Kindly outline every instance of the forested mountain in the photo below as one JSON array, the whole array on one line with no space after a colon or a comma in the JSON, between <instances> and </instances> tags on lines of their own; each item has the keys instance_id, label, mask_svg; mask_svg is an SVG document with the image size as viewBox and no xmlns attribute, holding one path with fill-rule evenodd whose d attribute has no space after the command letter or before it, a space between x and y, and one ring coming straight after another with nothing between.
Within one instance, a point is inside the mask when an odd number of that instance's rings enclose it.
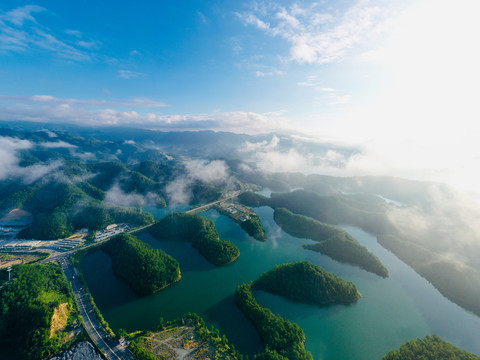
<instances>
[{"instance_id":1,"label":"forested mountain","mask_svg":"<svg viewBox=\"0 0 480 360\"><path fill-rule=\"evenodd\" d=\"M196 174L191 174L185 159L173 154L167 154L152 146L138 144L133 141L108 141L66 132L38 131L22 131L0 128L0 134L11 147L4 175L0 174L0 219L14 209L21 209L34 215L34 221L17 235L21 238L48 239L64 238L70 236L75 229L84 228L94 231L102 228L111 223L128 223L134 225L143 225L153 221L152 215L140 210L145 206L165 207L168 202L184 201L194 204L214 201L221 197L225 190L223 184L202 179L202 163L195 168ZM237 181L232 181L233 189L242 184Z\"/></svg>"}]
</instances>

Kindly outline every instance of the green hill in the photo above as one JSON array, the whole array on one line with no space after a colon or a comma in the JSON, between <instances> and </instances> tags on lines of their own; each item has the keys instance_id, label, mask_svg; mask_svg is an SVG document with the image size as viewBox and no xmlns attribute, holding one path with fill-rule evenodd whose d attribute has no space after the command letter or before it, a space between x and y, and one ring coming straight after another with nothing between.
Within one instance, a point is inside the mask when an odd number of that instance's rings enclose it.
<instances>
[{"instance_id":1,"label":"green hill","mask_svg":"<svg viewBox=\"0 0 480 360\"><path fill-rule=\"evenodd\" d=\"M138 293L142 295L152 294L180 279L180 270L178 262L173 258L161 250L152 248L148 245L134 236L129 234L120 234L111 239L103 248L112 257L112 267L116 275L122 278Z\"/></svg>"},{"instance_id":2,"label":"green hill","mask_svg":"<svg viewBox=\"0 0 480 360\"><path fill-rule=\"evenodd\" d=\"M191 242L193 247L197 249L206 259L216 265L225 265L232 262L238 258L240 254L239 250L235 245L228 241L224 241L220 240L213 221L199 215L192 215L184 213L174 213L162 219L150 228L150 232L153 236L159 239L183 241Z\"/></svg>"},{"instance_id":3,"label":"green hill","mask_svg":"<svg viewBox=\"0 0 480 360\"><path fill-rule=\"evenodd\" d=\"M427 336L421 339L411 340L402 345L399 350L395 350L391 351L384 356L382 360L443 360L480 360L480 356L468 352L460 349L457 347L443 340L436 335L431 336Z\"/></svg>"},{"instance_id":4,"label":"green hill","mask_svg":"<svg viewBox=\"0 0 480 360\"><path fill-rule=\"evenodd\" d=\"M294 300L324 305L340 303L350 303L358 300L361 296L354 284L346 281L339 277L307 261L277 265L271 270L261 275L258 279L253 282L252 288L255 290L262 290Z\"/></svg>"},{"instance_id":5,"label":"green hill","mask_svg":"<svg viewBox=\"0 0 480 360\"><path fill-rule=\"evenodd\" d=\"M4 339L9 339L17 350L21 358L35 360L47 359L53 356L60 350L59 346L62 342L58 335L51 336L52 317L54 313L54 309L60 305L66 303L71 315L70 325L76 316L73 311L75 304L67 281L58 265L52 264L45 265L15 265L11 274L15 280L3 287L0 291L0 336ZM9 279L3 269L0 273L2 280Z\"/></svg>"}]
</instances>

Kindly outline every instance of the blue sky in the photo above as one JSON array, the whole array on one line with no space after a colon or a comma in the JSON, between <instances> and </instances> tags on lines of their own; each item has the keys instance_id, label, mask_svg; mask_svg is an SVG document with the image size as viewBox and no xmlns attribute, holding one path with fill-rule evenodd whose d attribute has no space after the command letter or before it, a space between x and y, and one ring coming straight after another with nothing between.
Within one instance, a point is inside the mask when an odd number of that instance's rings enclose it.
<instances>
[{"instance_id":1,"label":"blue sky","mask_svg":"<svg viewBox=\"0 0 480 360\"><path fill-rule=\"evenodd\" d=\"M63 99L74 99L66 105L85 110L106 109L124 112L135 111L140 115L138 119L130 120L119 118L118 123L142 123L140 117L149 114L176 116L190 115L192 119L211 115L217 120L222 113L250 113L268 118L262 131L281 129L287 122L290 128L301 130L306 118L331 111L350 101L361 77L368 76L371 69L362 65L362 75L357 74L359 64L352 64L349 57L361 53L367 39L354 39L357 35L377 40L382 34L375 34L374 27L386 20L382 17L392 9L378 9L375 3L360 5L354 2L337 2L334 7L315 3L212 1L188 1L181 4L173 1L140 1L134 5L127 1L78 2L46 1L29 2L3 1L0 7L0 92L3 96L2 106L17 107L23 99L14 97L52 96L51 105L60 106ZM294 48L299 41L292 38L299 36L324 36L324 43L312 54ZM47 97L26 99L24 103L47 105ZM91 119L92 123L102 123L102 119ZM344 30L335 30L343 25Z\"/></svg>"},{"instance_id":2,"label":"blue sky","mask_svg":"<svg viewBox=\"0 0 480 360\"><path fill-rule=\"evenodd\" d=\"M423 169L426 178L480 179L478 172L480 155L473 127L480 115L477 104L480 58L478 40L480 26L475 16L480 8L476 0L460 0L456 2L425 0L394 2L384 0L298 1L34 1L3 0L0 5L0 119L64 122L92 125L125 125L161 129L205 129L251 133L279 131L296 131L335 142L360 144L364 149L363 156L350 165L350 173L394 173L403 175Z\"/></svg>"}]
</instances>

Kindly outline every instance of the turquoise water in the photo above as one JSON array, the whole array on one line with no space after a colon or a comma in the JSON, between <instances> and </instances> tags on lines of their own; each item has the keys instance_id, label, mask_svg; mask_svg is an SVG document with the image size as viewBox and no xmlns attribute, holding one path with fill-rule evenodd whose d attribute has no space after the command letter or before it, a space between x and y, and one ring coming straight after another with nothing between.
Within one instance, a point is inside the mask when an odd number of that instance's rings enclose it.
<instances>
[{"instance_id":1,"label":"turquoise water","mask_svg":"<svg viewBox=\"0 0 480 360\"><path fill-rule=\"evenodd\" d=\"M198 313L210 324L220 328L241 352L248 354L260 352L262 348L257 332L235 305L233 297L235 289L239 284L256 279L260 274L278 264L291 261L308 260L356 284L363 297L356 303L346 306L319 307L297 303L263 292L256 292L255 296L262 305L298 324L304 329L307 339L306 347L316 359L378 359L391 349L397 348L407 340L435 333L458 346L476 353L480 353L480 318L462 309L445 298L425 280L377 243L375 237L357 228L343 227L364 245L376 254L389 269L392 277L384 279L355 267L337 262L325 256L301 248L308 240L295 238L282 231L273 221L273 210L267 207L254 209L260 216L269 238L269 242L261 243L248 236L234 221L212 210L202 214L214 220L221 238L235 243L241 251L241 256L236 262L224 267L216 267L210 264L187 243L172 242L155 240L147 234L140 237L153 246L164 250L180 261L182 280L156 294L141 298L135 295L127 285L113 275L110 259L102 250L86 256L82 265L88 283L97 303L109 323L115 328L130 330L153 328L157 323L159 318L172 319L190 311Z\"/></svg>"}]
</instances>

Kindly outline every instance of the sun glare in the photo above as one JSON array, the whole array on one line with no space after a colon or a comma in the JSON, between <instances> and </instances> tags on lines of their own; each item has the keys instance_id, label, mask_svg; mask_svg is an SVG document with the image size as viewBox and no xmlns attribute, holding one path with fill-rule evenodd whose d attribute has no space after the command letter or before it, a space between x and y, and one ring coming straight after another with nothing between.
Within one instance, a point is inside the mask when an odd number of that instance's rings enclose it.
<instances>
[{"instance_id":1,"label":"sun glare","mask_svg":"<svg viewBox=\"0 0 480 360\"><path fill-rule=\"evenodd\" d=\"M480 2L465 0L455 2L426 0L413 5L396 19L386 45L374 52L373 61L377 64L385 86L372 100L352 109L349 115L337 122L337 136L343 135L364 142L366 149L360 164L352 164L352 168L370 171L375 169L396 170L396 174L426 180L445 181L461 187L480 192L480 150L477 145L478 135L475 130L480 114L477 97L480 80L480 48L477 37L480 32L480 23L477 19L475 8L480 9Z\"/></svg>"}]
</instances>

